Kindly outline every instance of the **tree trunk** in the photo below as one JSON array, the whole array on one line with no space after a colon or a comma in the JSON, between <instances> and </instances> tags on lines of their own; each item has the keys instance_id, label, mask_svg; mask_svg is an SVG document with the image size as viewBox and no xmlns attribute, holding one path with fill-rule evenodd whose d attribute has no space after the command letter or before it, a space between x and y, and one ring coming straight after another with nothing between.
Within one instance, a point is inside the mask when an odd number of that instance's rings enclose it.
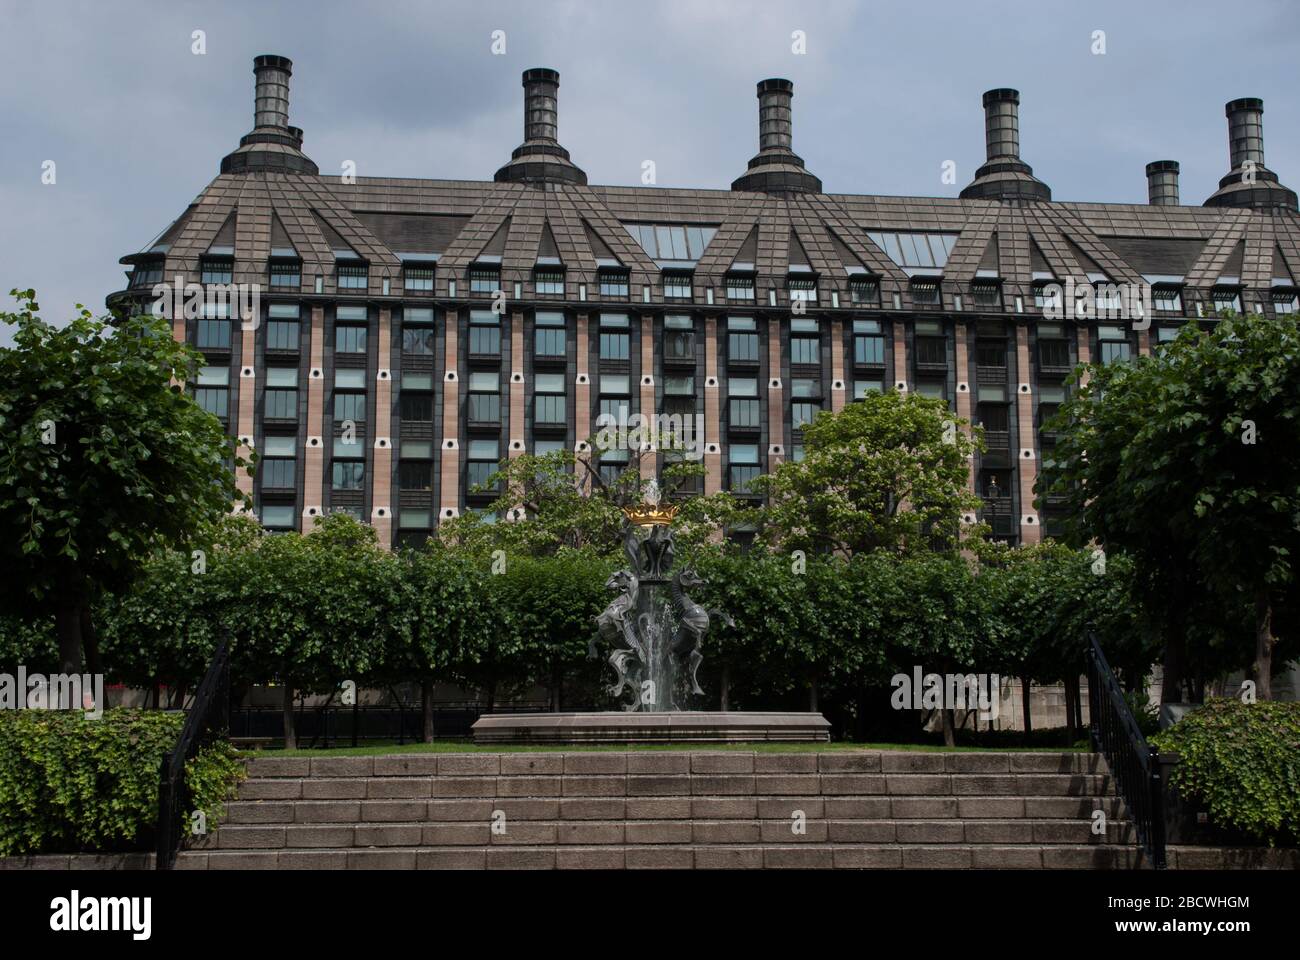
<instances>
[{"instance_id":1,"label":"tree trunk","mask_svg":"<svg viewBox=\"0 0 1300 960\"><path fill-rule=\"evenodd\" d=\"M955 747L954 722L953 710L941 707L940 711L942 728L945 746L950 747Z\"/></svg>"},{"instance_id":2,"label":"tree trunk","mask_svg":"<svg viewBox=\"0 0 1300 960\"><path fill-rule=\"evenodd\" d=\"M1032 732L1031 703L1031 679L1027 676L1021 676L1022 696L1022 702L1023 722L1026 746L1030 744Z\"/></svg>"},{"instance_id":3,"label":"tree trunk","mask_svg":"<svg viewBox=\"0 0 1300 960\"><path fill-rule=\"evenodd\" d=\"M421 682L422 724L422 742L427 743L433 742L434 738L433 680L426 677Z\"/></svg>"},{"instance_id":4,"label":"tree trunk","mask_svg":"<svg viewBox=\"0 0 1300 960\"><path fill-rule=\"evenodd\" d=\"M55 615L60 665L60 671L65 674L80 673L82 664L82 632L81 607L75 600L64 599L59 602Z\"/></svg>"},{"instance_id":5,"label":"tree trunk","mask_svg":"<svg viewBox=\"0 0 1300 960\"><path fill-rule=\"evenodd\" d=\"M1184 696L1182 688L1183 682L1183 658L1185 640L1183 632L1180 628L1176 635L1167 637L1164 651L1161 696L1161 704L1183 702Z\"/></svg>"},{"instance_id":6,"label":"tree trunk","mask_svg":"<svg viewBox=\"0 0 1300 960\"><path fill-rule=\"evenodd\" d=\"M81 633L87 671L94 676L102 673L98 637L93 622L91 604L87 601L81 608L80 619Z\"/></svg>"},{"instance_id":7,"label":"tree trunk","mask_svg":"<svg viewBox=\"0 0 1300 960\"><path fill-rule=\"evenodd\" d=\"M818 679L814 674L809 680L809 712L819 712L819 698Z\"/></svg>"},{"instance_id":8,"label":"tree trunk","mask_svg":"<svg viewBox=\"0 0 1300 960\"><path fill-rule=\"evenodd\" d=\"M552 712L557 713L561 712L563 700L562 695L562 670L558 661L554 661L552 666L551 689L551 708Z\"/></svg>"},{"instance_id":9,"label":"tree trunk","mask_svg":"<svg viewBox=\"0 0 1300 960\"><path fill-rule=\"evenodd\" d=\"M1076 691L1075 686L1078 680L1072 681L1068 675L1064 681L1064 688L1066 723L1067 745L1072 746L1078 738L1078 733L1075 721L1075 701Z\"/></svg>"},{"instance_id":10,"label":"tree trunk","mask_svg":"<svg viewBox=\"0 0 1300 960\"><path fill-rule=\"evenodd\" d=\"M724 663L722 667L720 687L720 695L721 699L720 706L721 711L726 712L730 710L730 664Z\"/></svg>"},{"instance_id":11,"label":"tree trunk","mask_svg":"<svg viewBox=\"0 0 1300 960\"><path fill-rule=\"evenodd\" d=\"M290 682L286 679L283 686L283 698L282 702L285 749L295 749L297 745L295 730L294 701L294 691Z\"/></svg>"},{"instance_id":12,"label":"tree trunk","mask_svg":"<svg viewBox=\"0 0 1300 960\"><path fill-rule=\"evenodd\" d=\"M1256 651L1252 670L1257 700L1262 701L1272 700L1271 678L1273 649L1276 643L1272 626L1272 611L1270 597L1267 589L1256 590L1255 601L1256 627Z\"/></svg>"}]
</instances>

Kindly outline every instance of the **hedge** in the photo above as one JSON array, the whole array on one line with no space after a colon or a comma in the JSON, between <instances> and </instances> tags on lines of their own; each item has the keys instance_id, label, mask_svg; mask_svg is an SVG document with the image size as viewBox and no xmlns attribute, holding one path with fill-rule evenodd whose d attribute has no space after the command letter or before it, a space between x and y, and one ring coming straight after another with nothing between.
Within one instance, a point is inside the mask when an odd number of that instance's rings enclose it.
<instances>
[{"instance_id":1,"label":"hedge","mask_svg":"<svg viewBox=\"0 0 1300 960\"><path fill-rule=\"evenodd\" d=\"M21 710L0 712L0 855L148 850L153 846L157 816L160 762L177 740L184 722L183 713L110 708L95 720L78 711ZM202 750L186 767L186 780L196 809L204 812L209 830L214 828L233 783L242 777L242 767L229 743L219 742Z\"/></svg>"},{"instance_id":2,"label":"hedge","mask_svg":"<svg viewBox=\"0 0 1300 960\"><path fill-rule=\"evenodd\" d=\"M1205 807L1213 825L1270 844L1300 842L1300 703L1273 701L1248 704L1236 699L1215 699L1192 712L1170 728L1150 739L1159 749L1177 752L1180 762L1174 766L1170 781L1182 796Z\"/></svg>"}]
</instances>

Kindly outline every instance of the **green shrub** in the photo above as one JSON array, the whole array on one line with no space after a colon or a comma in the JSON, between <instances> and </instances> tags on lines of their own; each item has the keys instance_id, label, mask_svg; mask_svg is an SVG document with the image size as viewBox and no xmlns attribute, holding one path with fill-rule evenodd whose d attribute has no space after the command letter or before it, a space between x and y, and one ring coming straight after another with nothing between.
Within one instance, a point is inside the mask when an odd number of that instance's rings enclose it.
<instances>
[{"instance_id":1,"label":"green shrub","mask_svg":"<svg viewBox=\"0 0 1300 960\"><path fill-rule=\"evenodd\" d=\"M64 852L142 850L153 846L158 805L159 769L164 754L174 746L184 722L183 713L110 708L97 721L80 712L25 710L0 712L0 855ZM231 745L221 741L202 750L187 766L186 777L195 809L204 810L211 831L232 784L242 776L242 768Z\"/></svg>"},{"instance_id":2,"label":"green shrub","mask_svg":"<svg viewBox=\"0 0 1300 960\"><path fill-rule=\"evenodd\" d=\"M1211 700L1151 740L1159 749L1176 751L1180 759L1170 779L1182 796L1205 806L1212 824L1270 844L1300 842L1300 702L1262 702L1246 704L1234 699Z\"/></svg>"}]
</instances>

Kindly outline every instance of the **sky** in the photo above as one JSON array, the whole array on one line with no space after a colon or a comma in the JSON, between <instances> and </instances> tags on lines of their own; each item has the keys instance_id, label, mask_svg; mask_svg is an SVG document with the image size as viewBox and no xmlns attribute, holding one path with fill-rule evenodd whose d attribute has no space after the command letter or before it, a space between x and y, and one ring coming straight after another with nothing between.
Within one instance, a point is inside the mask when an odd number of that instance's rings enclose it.
<instances>
[{"instance_id":1,"label":"sky","mask_svg":"<svg viewBox=\"0 0 1300 960\"><path fill-rule=\"evenodd\" d=\"M1264 98L1265 163L1293 188L1300 187L1300 5L1278 0L1229 5L1218 2L902 2L835 0L563 0L444 2L440 0L230 0L199 2L0 0L0 310L11 288L36 288L45 319L63 323L79 301L101 312L106 294L125 286L120 257L145 247L200 193L253 122L253 56L272 52L293 60L289 122L305 130L304 150L325 174L339 174L350 160L358 175L488 180L522 138L522 70L543 65L560 71L559 138L594 184L640 184L644 160L653 160L659 187L727 188L757 149L757 80L778 75L794 81L794 148L830 192L954 197L985 157L981 92L999 86L1021 90L1021 155L1060 200L1145 203L1145 162L1178 159L1183 203L1202 203L1229 169L1225 102L1245 95ZM955 164L955 184L942 180L947 161ZM0 344L12 343L10 328L0 326Z\"/></svg>"}]
</instances>

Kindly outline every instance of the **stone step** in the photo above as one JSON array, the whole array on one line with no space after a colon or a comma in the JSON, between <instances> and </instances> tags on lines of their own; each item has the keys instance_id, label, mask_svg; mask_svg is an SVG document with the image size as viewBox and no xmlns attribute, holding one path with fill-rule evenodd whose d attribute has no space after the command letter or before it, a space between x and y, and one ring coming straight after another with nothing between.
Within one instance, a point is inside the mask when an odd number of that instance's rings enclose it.
<instances>
[{"instance_id":1,"label":"stone step","mask_svg":"<svg viewBox=\"0 0 1300 960\"><path fill-rule=\"evenodd\" d=\"M949 773L1008 774L1035 773L1076 774L1105 772L1104 762L1099 754L1072 752L961 752L846 751L776 753L743 751L548 752L544 753L417 753L356 757L292 757L258 756L247 761L247 771L252 779L431 776L452 777L499 776L589 776L610 775L759 774Z\"/></svg>"},{"instance_id":2,"label":"stone step","mask_svg":"<svg viewBox=\"0 0 1300 960\"><path fill-rule=\"evenodd\" d=\"M227 804L224 825L265 824L384 822L488 822L498 810L509 820L590 821L724 819L788 819L800 810L808 819L879 820L923 818L973 820L1047 819L1084 820L1100 809L1110 821L1124 818L1122 802L1113 797L972 797L941 798L920 796L840 797L714 797L435 799L424 801L233 801Z\"/></svg>"},{"instance_id":3,"label":"stone step","mask_svg":"<svg viewBox=\"0 0 1300 960\"><path fill-rule=\"evenodd\" d=\"M1143 865L1137 847L1118 845L1035 845L956 844L924 845L811 843L754 845L568 846L419 846L379 849L322 848L306 850L228 851L184 851L177 862L178 869L550 869L741 868L952 869L975 868L1045 869L1130 869Z\"/></svg>"},{"instance_id":4,"label":"stone step","mask_svg":"<svg viewBox=\"0 0 1300 960\"><path fill-rule=\"evenodd\" d=\"M244 781L237 790L240 800L371 800L441 798L529 798L680 796L918 796L1096 796L1114 792L1110 776L1103 774L1020 773L1016 774L809 774L714 774L511 776L383 776L254 778Z\"/></svg>"},{"instance_id":5,"label":"stone step","mask_svg":"<svg viewBox=\"0 0 1300 960\"><path fill-rule=\"evenodd\" d=\"M369 847L548 845L683 844L701 845L850 843L857 844L988 844L1093 845L1134 842L1131 824L1111 822L1104 835L1093 835L1090 820L889 820L783 819L563 821L507 820L501 822L504 832L494 833L490 821L428 823L416 822L335 824L227 825L194 845L195 849L244 850Z\"/></svg>"}]
</instances>

